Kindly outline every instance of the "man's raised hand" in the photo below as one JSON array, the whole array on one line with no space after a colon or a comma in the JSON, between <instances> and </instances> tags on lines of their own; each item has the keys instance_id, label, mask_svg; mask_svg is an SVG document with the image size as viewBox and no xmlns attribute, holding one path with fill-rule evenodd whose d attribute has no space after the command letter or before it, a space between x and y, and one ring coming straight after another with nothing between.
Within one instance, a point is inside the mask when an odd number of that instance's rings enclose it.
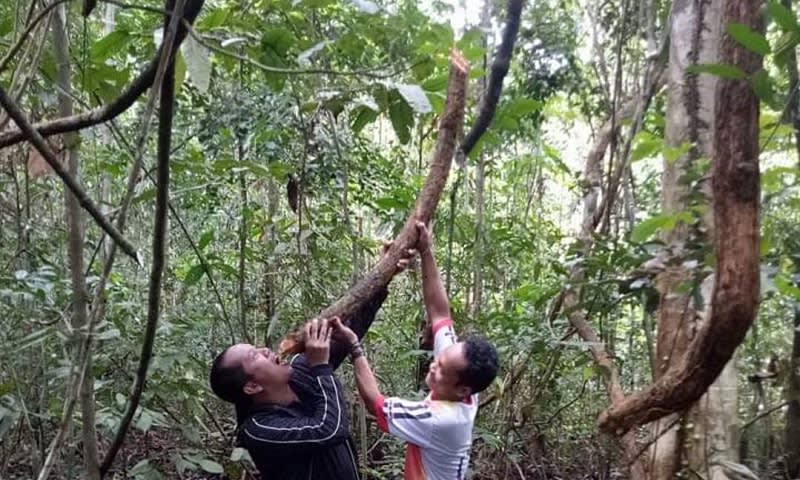
<instances>
[{"instance_id":1,"label":"man's raised hand","mask_svg":"<svg viewBox=\"0 0 800 480\"><path fill-rule=\"evenodd\" d=\"M343 323L339 317L333 317L331 320L334 338L339 341L351 346L359 342L359 338L355 332Z\"/></svg>"},{"instance_id":2,"label":"man's raised hand","mask_svg":"<svg viewBox=\"0 0 800 480\"><path fill-rule=\"evenodd\" d=\"M421 255L427 253L431 250L433 242L431 233L425 223L421 221L417 221L416 225L418 232L418 239L417 243L416 248Z\"/></svg>"},{"instance_id":3,"label":"man's raised hand","mask_svg":"<svg viewBox=\"0 0 800 480\"><path fill-rule=\"evenodd\" d=\"M327 364L329 361L331 330L328 319L314 319L307 323L305 329L305 354L309 364L312 366Z\"/></svg>"},{"instance_id":4,"label":"man's raised hand","mask_svg":"<svg viewBox=\"0 0 800 480\"><path fill-rule=\"evenodd\" d=\"M403 256L398 261L395 266L394 276L404 271L409 268L412 264L417 253L416 249L408 249L403 252ZM394 243L393 241L384 241L381 250L381 259L385 256Z\"/></svg>"}]
</instances>

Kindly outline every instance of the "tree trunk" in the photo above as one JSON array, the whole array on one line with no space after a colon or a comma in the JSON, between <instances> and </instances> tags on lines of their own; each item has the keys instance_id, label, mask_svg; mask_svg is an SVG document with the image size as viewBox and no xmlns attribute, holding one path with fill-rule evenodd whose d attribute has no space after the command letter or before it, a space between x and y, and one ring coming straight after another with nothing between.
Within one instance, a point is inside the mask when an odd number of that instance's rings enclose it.
<instances>
[{"instance_id":1,"label":"tree trunk","mask_svg":"<svg viewBox=\"0 0 800 480\"><path fill-rule=\"evenodd\" d=\"M68 255L71 273L72 292L72 305L73 309L71 326L74 331L82 333L75 336L74 347L75 361L80 362L78 353L81 340L80 335L87 335L86 328L88 324L87 291L84 273L83 247L84 243L83 213L78 199L65 187L65 211L69 234ZM69 42L65 21L67 13L65 6L61 5L57 14L53 16L53 38L58 69L57 80L59 88L58 92L59 114L65 117L72 115L73 109L71 94L71 78L69 54ZM94 380L91 374L91 368L87 368L80 391L80 398L82 422L82 436L84 463L87 469L87 479L100 479L95 424L95 405L93 385ZM67 170L75 179L79 179L78 135L74 133L68 133L63 136L67 159Z\"/></svg>"},{"instance_id":2,"label":"tree trunk","mask_svg":"<svg viewBox=\"0 0 800 480\"><path fill-rule=\"evenodd\" d=\"M786 414L786 420L784 448L786 449L786 470L790 479L800 478L800 303L795 303L794 308L793 335L793 345L790 358L786 399L789 403ZM790 97L787 111L791 123L794 129L795 145L798 158L798 165L800 165L800 114L798 84L798 70L796 50L791 48L787 65ZM782 0L783 6L793 12L791 0ZM795 262L795 271L800 270L800 263Z\"/></svg>"},{"instance_id":3,"label":"tree trunk","mask_svg":"<svg viewBox=\"0 0 800 480\"><path fill-rule=\"evenodd\" d=\"M687 74L686 68L691 65L717 62L720 38L720 1L702 2L683 0L674 3L668 76L670 85L667 109L666 142L669 147L678 148L688 141L692 146L690 151L673 162L665 158L662 185L664 214L676 214L688 208L691 195L699 195L702 203L708 204L709 192L706 184L694 193L682 179L701 157L711 158L711 135L714 125L714 96L716 76ZM709 479L727 479L718 467L709 467L709 461L716 459L737 461L737 375L735 360L731 360L703 398L688 413L681 428L677 421L678 413L657 421L654 434L670 425L674 425L654 446L652 479L673 479L683 464ZM658 279L661 302L659 313L656 378L660 378L679 361L686 351L699 321L707 321L709 312L704 306L710 303L713 278L706 278L703 290L704 305L695 305L689 292L683 293L682 285L697 281L693 272L681 266L687 252L684 247L695 237L702 236L702 231L692 231L684 224L680 224L666 235L669 255L677 259ZM714 240L710 209L701 221L707 234L705 239L694 238L705 243Z\"/></svg>"},{"instance_id":4,"label":"tree trunk","mask_svg":"<svg viewBox=\"0 0 800 480\"><path fill-rule=\"evenodd\" d=\"M791 354L788 391L788 398L790 402L787 410L786 421L785 440L784 444L786 449L786 469L791 479L800 478L800 304L795 304L793 346Z\"/></svg>"}]
</instances>

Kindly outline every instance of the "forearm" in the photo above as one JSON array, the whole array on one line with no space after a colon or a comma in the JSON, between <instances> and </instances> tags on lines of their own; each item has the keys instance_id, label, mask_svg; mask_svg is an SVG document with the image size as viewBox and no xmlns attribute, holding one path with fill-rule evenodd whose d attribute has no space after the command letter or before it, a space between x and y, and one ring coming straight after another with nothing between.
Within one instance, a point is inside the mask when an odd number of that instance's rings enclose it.
<instances>
[{"instance_id":1,"label":"forearm","mask_svg":"<svg viewBox=\"0 0 800 480\"><path fill-rule=\"evenodd\" d=\"M367 409L370 413L375 414L375 401L381 396L376 379L368 362L367 357L363 355L355 359L354 365L356 384L359 392L364 402Z\"/></svg>"},{"instance_id":2,"label":"forearm","mask_svg":"<svg viewBox=\"0 0 800 480\"><path fill-rule=\"evenodd\" d=\"M438 271L432 249L426 251L421 253L422 269L423 297L429 321L433 323L439 319L450 317L450 306L446 291Z\"/></svg>"}]
</instances>

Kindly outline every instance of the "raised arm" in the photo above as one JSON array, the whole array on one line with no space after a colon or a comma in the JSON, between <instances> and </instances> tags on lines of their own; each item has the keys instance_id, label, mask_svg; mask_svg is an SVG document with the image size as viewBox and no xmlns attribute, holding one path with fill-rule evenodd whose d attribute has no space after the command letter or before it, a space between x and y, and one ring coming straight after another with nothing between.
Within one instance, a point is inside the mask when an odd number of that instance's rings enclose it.
<instances>
[{"instance_id":1,"label":"raised arm","mask_svg":"<svg viewBox=\"0 0 800 480\"><path fill-rule=\"evenodd\" d=\"M433 325L441 320L451 318L450 305L444 285L439 274L433 253L431 235L426 225L422 222L417 222L417 227L419 234L419 238L417 246L421 259L422 271L423 295L424 302L429 323Z\"/></svg>"}]
</instances>

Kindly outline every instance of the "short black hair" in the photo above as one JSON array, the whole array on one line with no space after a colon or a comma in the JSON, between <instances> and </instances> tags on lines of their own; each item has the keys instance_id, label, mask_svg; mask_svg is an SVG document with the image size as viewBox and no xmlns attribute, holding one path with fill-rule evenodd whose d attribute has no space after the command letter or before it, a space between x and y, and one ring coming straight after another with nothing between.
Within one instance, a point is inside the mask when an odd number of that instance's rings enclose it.
<instances>
[{"instance_id":1,"label":"short black hair","mask_svg":"<svg viewBox=\"0 0 800 480\"><path fill-rule=\"evenodd\" d=\"M466 359L467 365L459 374L459 384L467 386L472 390L472 393L478 393L488 388L495 378L499 367L498 355L496 349L485 338L478 336L473 336L464 341L464 354Z\"/></svg>"},{"instance_id":2,"label":"short black hair","mask_svg":"<svg viewBox=\"0 0 800 480\"><path fill-rule=\"evenodd\" d=\"M236 405L237 417L241 416L251 403L251 397L244 392L244 387L249 379L242 366L241 363L231 366L224 366L223 364L225 355L231 347L228 347L216 356L212 364L209 378L212 391L221 399Z\"/></svg>"}]
</instances>

